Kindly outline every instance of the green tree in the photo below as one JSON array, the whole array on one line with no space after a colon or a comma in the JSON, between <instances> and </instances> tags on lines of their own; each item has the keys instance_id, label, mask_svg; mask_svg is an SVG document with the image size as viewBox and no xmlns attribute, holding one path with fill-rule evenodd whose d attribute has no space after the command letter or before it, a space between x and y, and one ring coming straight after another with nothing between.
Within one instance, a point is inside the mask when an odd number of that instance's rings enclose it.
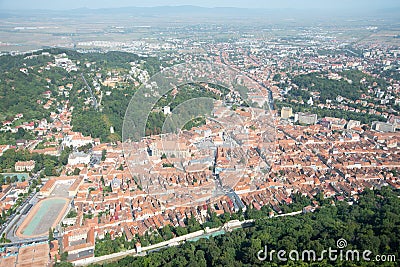
<instances>
[{"instance_id":1,"label":"green tree","mask_svg":"<svg viewBox=\"0 0 400 267\"><path fill-rule=\"evenodd\" d=\"M59 159L62 165L67 165L68 163L68 159L70 154L72 150L70 147L65 147L64 150L62 150L61 154Z\"/></svg>"},{"instance_id":2,"label":"green tree","mask_svg":"<svg viewBox=\"0 0 400 267\"><path fill-rule=\"evenodd\" d=\"M160 234L161 234L164 240L168 240L173 238L174 236L169 225L166 226L165 226L160 230Z\"/></svg>"},{"instance_id":3,"label":"green tree","mask_svg":"<svg viewBox=\"0 0 400 267\"><path fill-rule=\"evenodd\" d=\"M101 161L104 161L106 158L107 151L108 150L104 149L102 151Z\"/></svg>"},{"instance_id":4,"label":"green tree","mask_svg":"<svg viewBox=\"0 0 400 267\"><path fill-rule=\"evenodd\" d=\"M49 243L54 240L54 233L52 228L49 228L49 232L48 237Z\"/></svg>"},{"instance_id":5,"label":"green tree","mask_svg":"<svg viewBox=\"0 0 400 267\"><path fill-rule=\"evenodd\" d=\"M73 172L73 175L79 175L81 171L79 168L75 168Z\"/></svg>"},{"instance_id":6,"label":"green tree","mask_svg":"<svg viewBox=\"0 0 400 267\"><path fill-rule=\"evenodd\" d=\"M279 74L275 74L273 78L273 81L279 82L281 79L281 74L277 73Z\"/></svg>"},{"instance_id":7,"label":"green tree","mask_svg":"<svg viewBox=\"0 0 400 267\"><path fill-rule=\"evenodd\" d=\"M187 219L187 224L188 232L191 233L202 229L201 225L200 224L193 215L192 217L191 215L191 217Z\"/></svg>"},{"instance_id":8,"label":"green tree","mask_svg":"<svg viewBox=\"0 0 400 267\"><path fill-rule=\"evenodd\" d=\"M175 234L178 236L180 236L188 234L188 232L187 228L179 226L177 226L174 230Z\"/></svg>"}]
</instances>

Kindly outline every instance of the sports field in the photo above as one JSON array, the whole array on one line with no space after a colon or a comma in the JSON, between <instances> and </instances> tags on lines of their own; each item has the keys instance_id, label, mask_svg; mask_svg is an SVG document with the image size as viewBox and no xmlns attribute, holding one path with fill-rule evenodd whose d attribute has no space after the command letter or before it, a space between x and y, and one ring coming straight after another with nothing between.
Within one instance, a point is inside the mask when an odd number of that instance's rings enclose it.
<instances>
[{"instance_id":1,"label":"sports field","mask_svg":"<svg viewBox=\"0 0 400 267\"><path fill-rule=\"evenodd\" d=\"M57 225L68 208L69 200L65 198L60 198L48 198L41 201L36 204L29 213L16 232L17 236L24 238L29 238L47 235L49 228L53 228Z\"/></svg>"}]
</instances>

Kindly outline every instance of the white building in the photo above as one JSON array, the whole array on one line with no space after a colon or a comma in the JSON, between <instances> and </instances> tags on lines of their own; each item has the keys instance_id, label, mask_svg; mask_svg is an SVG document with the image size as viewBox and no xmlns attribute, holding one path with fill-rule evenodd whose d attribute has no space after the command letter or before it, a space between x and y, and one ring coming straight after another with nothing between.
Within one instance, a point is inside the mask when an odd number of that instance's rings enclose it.
<instances>
[{"instance_id":1,"label":"white building","mask_svg":"<svg viewBox=\"0 0 400 267\"><path fill-rule=\"evenodd\" d=\"M93 139L90 136L86 137L84 136L80 133L72 133L74 134L66 135L64 138L62 143L63 145L68 147L72 146L76 148L76 147L80 147L85 145L93 143Z\"/></svg>"},{"instance_id":2,"label":"white building","mask_svg":"<svg viewBox=\"0 0 400 267\"><path fill-rule=\"evenodd\" d=\"M163 109L164 116L165 115L171 114L170 106L164 106Z\"/></svg>"},{"instance_id":3,"label":"white building","mask_svg":"<svg viewBox=\"0 0 400 267\"><path fill-rule=\"evenodd\" d=\"M68 159L68 164L71 165L85 164L89 164L91 158L89 154L86 154L82 152L73 152L75 153L71 153Z\"/></svg>"},{"instance_id":4,"label":"white building","mask_svg":"<svg viewBox=\"0 0 400 267\"><path fill-rule=\"evenodd\" d=\"M395 132L396 128L394 124L377 121L374 121L372 124L372 129L373 129L380 132Z\"/></svg>"},{"instance_id":5,"label":"white building","mask_svg":"<svg viewBox=\"0 0 400 267\"><path fill-rule=\"evenodd\" d=\"M35 166L35 161L33 160L29 160L31 161L19 161L15 163L15 171L20 172L27 171L29 172L33 170Z\"/></svg>"}]
</instances>

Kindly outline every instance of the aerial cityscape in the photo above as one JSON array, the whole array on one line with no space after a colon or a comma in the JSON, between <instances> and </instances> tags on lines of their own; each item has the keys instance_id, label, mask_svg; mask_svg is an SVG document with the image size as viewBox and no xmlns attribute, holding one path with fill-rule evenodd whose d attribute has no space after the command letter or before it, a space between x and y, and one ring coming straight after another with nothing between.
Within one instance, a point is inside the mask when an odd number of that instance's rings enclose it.
<instances>
[{"instance_id":1,"label":"aerial cityscape","mask_svg":"<svg viewBox=\"0 0 400 267\"><path fill-rule=\"evenodd\" d=\"M398 266L400 253L400 2L385 0L379 5L373 1L336 2L323 4L308 0L260 3L251 0L246 4L239 1L201 2L121 1L111 4L104 1L74 1L56 4L46 0L36 3L20 0L0 4L0 266L377 266Z\"/></svg>"}]
</instances>

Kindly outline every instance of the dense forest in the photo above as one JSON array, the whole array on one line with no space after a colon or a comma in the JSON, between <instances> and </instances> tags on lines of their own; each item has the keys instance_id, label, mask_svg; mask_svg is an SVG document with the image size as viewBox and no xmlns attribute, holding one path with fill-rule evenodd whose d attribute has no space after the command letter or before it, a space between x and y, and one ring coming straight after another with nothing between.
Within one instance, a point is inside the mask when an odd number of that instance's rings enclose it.
<instances>
[{"instance_id":1,"label":"dense forest","mask_svg":"<svg viewBox=\"0 0 400 267\"><path fill-rule=\"evenodd\" d=\"M103 94L100 110L88 109L83 105L83 100L82 93L76 91L70 94L71 102L76 108L73 114L72 124L75 131L81 132L85 135L89 135L95 138L100 138L102 142L114 142L122 139L121 135L124 116L129 103L137 88L129 82L117 88L107 88L113 92L109 95ZM117 69L122 73L127 73L130 67L130 62L140 62L141 68L147 71L151 76L159 71L162 64L158 59L149 57L147 58L142 58L134 54L114 51L105 54L99 53L93 53L81 54L70 50L68 56L72 59L89 61L90 62L96 62L96 66L100 67L101 73L105 76L106 70ZM111 133L110 129L111 125L114 129L114 133ZM85 98L90 95L86 92Z\"/></svg>"},{"instance_id":2,"label":"dense forest","mask_svg":"<svg viewBox=\"0 0 400 267\"><path fill-rule=\"evenodd\" d=\"M171 94L171 91L167 94L161 97L156 104L153 110L149 115L146 125L146 135L157 134L161 133L165 120L167 116L160 110L165 106L169 106L172 111L178 107L179 118L192 118L183 125L182 125L184 129L190 129L191 127L198 126L205 124L205 119L200 117L203 116L210 115L212 108L203 101L199 101L193 102L189 109L186 107L179 107L180 104L192 99L205 98L219 100L228 93L228 89L221 86L211 85L221 91L222 96L206 90L204 86L199 84L187 84L185 85L179 86L178 91L175 95ZM171 119L172 124L177 123L176 119ZM191 116L191 114L198 114L199 116ZM165 131L172 130L169 129Z\"/></svg>"},{"instance_id":3,"label":"dense forest","mask_svg":"<svg viewBox=\"0 0 400 267\"><path fill-rule=\"evenodd\" d=\"M362 193L358 202L352 205L338 201L332 204L327 200L316 212L278 218L272 218L262 217L256 220L255 227L233 231L220 236L201 239L195 242L188 242L180 246L167 248L150 254L144 257L133 257L129 256L116 262L105 264L103 266L111 267L116 266L279 266L376 266L377 262L357 261L330 261L328 257L321 262L291 262L279 262L276 256L272 262L258 260L257 253L267 245L269 251L273 250L278 251L282 249L288 251L295 249L301 251L313 249L319 256L322 250L330 248L337 249L336 241L343 237L347 242L347 246L344 250L352 250L356 249L360 251L369 250L373 252L369 258L373 259L377 255L395 255L398 261L400 250L400 205L399 192L395 192L387 186L379 190L372 191L367 189ZM397 262L385 262L381 266L397 266Z\"/></svg>"},{"instance_id":4,"label":"dense forest","mask_svg":"<svg viewBox=\"0 0 400 267\"><path fill-rule=\"evenodd\" d=\"M50 111L43 108L43 106L46 102L46 100L42 93L48 90L55 94L56 88L54 85L49 87L49 83L45 80L46 76L39 75L31 70L28 70L28 74L22 73L19 69L13 69L6 71L0 73L0 120L10 119L18 113L24 113L24 120L49 118ZM53 70L54 77L59 73L57 72L62 72L62 69ZM38 104L39 100L42 104Z\"/></svg>"},{"instance_id":5,"label":"dense forest","mask_svg":"<svg viewBox=\"0 0 400 267\"><path fill-rule=\"evenodd\" d=\"M112 94L108 96L104 96L102 104L102 111L100 112L93 109L83 110L74 114L72 122L75 131L79 131L86 135L90 135L93 137L99 137L103 141L116 141L121 140L122 125L126 110L131 99L136 90L113 90ZM179 88L179 92L174 96L171 95L171 91L166 95L161 97L148 117L146 123L145 135L157 134L161 133L165 120L167 116L161 111L164 106L170 106L171 111L185 101L202 97L213 99L220 99L220 96L205 90L201 85L184 85ZM199 112L203 115L205 107L198 104L194 109L188 110L181 109L181 112ZM204 119L199 119L187 123L186 130L190 126L198 126L204 124ZM115 134L110 134L110 126L114 126Z\"/></svg>"}]
</instances>

